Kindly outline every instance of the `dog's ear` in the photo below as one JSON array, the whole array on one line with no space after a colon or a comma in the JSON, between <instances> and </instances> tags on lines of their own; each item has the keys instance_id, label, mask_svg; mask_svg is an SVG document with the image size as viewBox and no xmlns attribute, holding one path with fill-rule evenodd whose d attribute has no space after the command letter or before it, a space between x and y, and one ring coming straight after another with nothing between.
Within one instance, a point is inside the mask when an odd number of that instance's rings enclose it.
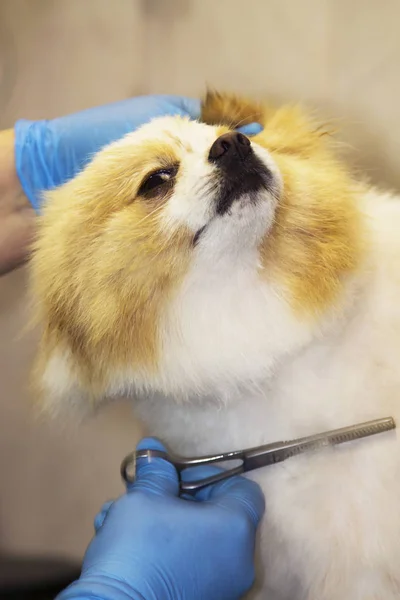
<instances>
[{"instance_id":1,"label":"dog's ear","mask_svg":"<svg viewBox=\"0 0 400 600\"><path fill-rule=\"evenodd\" d=\"M265 117L265 108L261 103L231 94L212 91L208 91L202 103L201 120L205 123L211 125L225 125L233 129L256 122L264 125Z\"/></svg>"}]
</instances>

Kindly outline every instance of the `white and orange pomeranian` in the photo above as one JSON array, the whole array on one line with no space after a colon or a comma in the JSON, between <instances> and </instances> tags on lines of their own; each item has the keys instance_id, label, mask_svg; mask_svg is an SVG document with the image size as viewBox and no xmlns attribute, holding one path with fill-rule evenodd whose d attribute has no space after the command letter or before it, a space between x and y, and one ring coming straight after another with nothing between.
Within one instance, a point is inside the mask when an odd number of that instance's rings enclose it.
<instances>
[{"instance_id":1,"label":"white and orange pomeranian","mask_svg":"<svg viewBox=\"0 0 400 600\"><path fill-rule=\"evenodd\" d=\"M32 260L32 287L43 332L35 373L43 403L53 410L95 405L105 399L128 394L151 434L159 436L174 451L192 455L237 449L303 436L383 417L400 420L400 235L400 199L354 179L344 164L334 156L329 132L294 106L275 108L223 94L209 93L204 101L201 120L195 123L180 117L159 118L103 149L77 177L47 196ZM259 543L260 567L254 597L271 600L392 600L400 598L400 446L394 432L296 457L252 473L265 492L267 506ZM265 130L251 139L235 131L236 126L259 121Z\"/></svg>"}]
</instances>

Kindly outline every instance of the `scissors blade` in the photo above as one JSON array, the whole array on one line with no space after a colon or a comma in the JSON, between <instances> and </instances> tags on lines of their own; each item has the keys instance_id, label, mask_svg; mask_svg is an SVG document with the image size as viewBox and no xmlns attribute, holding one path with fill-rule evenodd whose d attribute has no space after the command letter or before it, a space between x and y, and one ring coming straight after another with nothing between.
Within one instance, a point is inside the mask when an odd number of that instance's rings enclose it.
<instances>
[{"instance_id":1,"label":"scissors blade","mask_svg":"<svg viewBox=\"0 0 400 600\"><path fill-rule=\"evenodd\" d=\"M379 419L337 429L318 434L292 440L275 443L244 451L244 472L281 462L287 459L306 452L315 451L327 447L342 444L395 429L396 425L393 418L389 417L387 418Z\"/></svg>"}]
</instances>

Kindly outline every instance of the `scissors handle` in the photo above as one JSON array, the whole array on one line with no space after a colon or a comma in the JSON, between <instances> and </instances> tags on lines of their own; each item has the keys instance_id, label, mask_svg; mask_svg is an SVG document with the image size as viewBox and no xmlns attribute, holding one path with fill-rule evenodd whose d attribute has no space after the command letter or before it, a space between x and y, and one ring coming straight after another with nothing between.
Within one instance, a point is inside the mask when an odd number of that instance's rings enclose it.
<instances>
[{"instance_id":1,"label":"scissors handle","mask_svg":"<svg viewBox=\"0 0 400 600\"><path fill-rule=\"evenodd\" d=\"M140 459L146 459L150 461L155 458L161 458L173 464L180 475L183 470L192 467L217 463L233 460L242 460L241 464L231 469L222 471L214 475L197 480L189 481L183 481L180 477L180 489L182 493L192 494L205 487L243 473L244 472L243 451L236 451L214 455L210 455L199 457L192 457L185 458L169 454L161 450L153 449L135 451L126 456L121 465L121 475L124 481L128 484L132 484L135 480L136 462Z\"/></svg>"}]
</instances>

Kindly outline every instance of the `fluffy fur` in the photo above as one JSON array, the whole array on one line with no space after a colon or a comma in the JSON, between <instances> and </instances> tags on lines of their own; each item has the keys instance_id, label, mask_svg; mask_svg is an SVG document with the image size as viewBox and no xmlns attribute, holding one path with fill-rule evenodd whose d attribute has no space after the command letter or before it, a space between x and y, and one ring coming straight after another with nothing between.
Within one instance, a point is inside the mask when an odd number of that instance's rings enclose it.
<instances>
[{"instance_id":1,"label":"fluffy fur","mask_svg":"<svg viewBox=\"0 0 400 600\"><path fill-rule=\"evenodd\" d=\"M201 123L177 118L160 118L101 151L78 177L47 196L32 262L32 287L43 334L34 377L44 404L51 409L94 403L123 393L134 397L136 409L153 433L168 442L174 450L193 454L227 450L301 436L374 418L392 416L399 421L400 279L400 200L353 180L343 163L335 157L328 133L296 107L272 108L231 96L212 93L205 99ZM275 600L390 600L400 598L400 457L397 436L392 433L295 458L253 474L266 493L267 509L260 537L260 567L254 597ZM252 139L253 152L270 175L270 183L236 199L225 214L218 214L215 207L226 181L208 155L213 142L225 132L255 119L263 123L264 131ZM166 168L168 181L149 194L143 184L152 172Z\"/></svg>"}]
</instances>

